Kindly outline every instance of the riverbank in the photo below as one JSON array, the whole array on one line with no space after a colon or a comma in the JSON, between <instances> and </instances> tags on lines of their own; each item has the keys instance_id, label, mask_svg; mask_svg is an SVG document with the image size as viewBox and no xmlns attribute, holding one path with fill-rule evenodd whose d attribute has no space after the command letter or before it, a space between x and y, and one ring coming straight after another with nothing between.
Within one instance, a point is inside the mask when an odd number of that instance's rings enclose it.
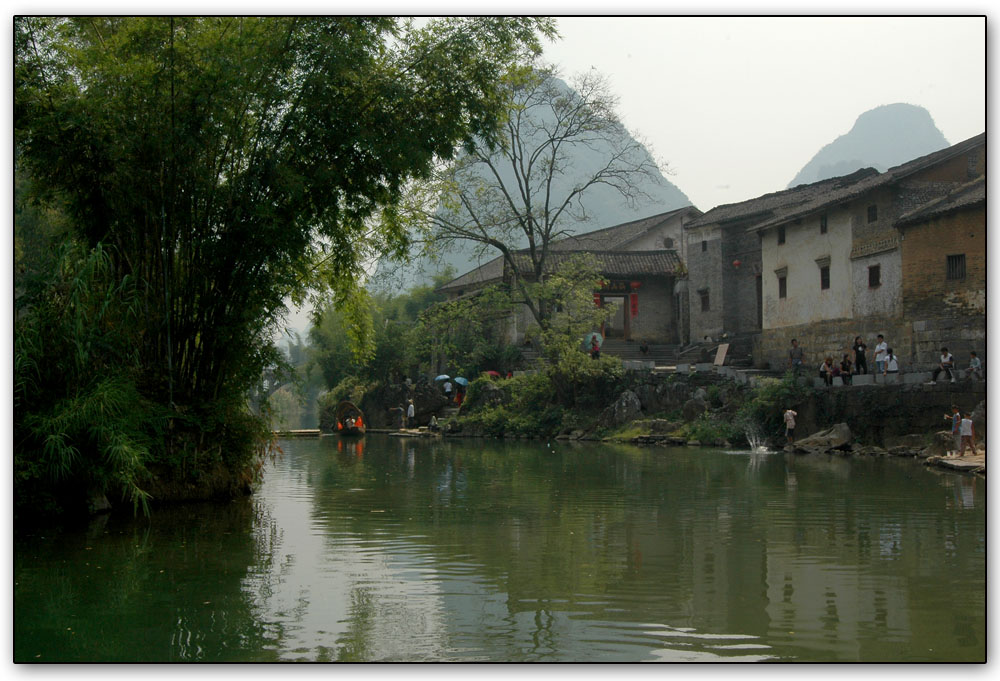
<instances>
[{"instance_id":1,"label":"riverbank","mask_svg":"<svg viewBox=\"0 0 1000 681\"><path fill-rule=\"evenodd\" d=\"M569 406L560 405L551 392L551 380L543 374L504 380L479 379L470 386L468 402L456 413L439 419L444 437L469 437L626 442L642 446L702 446L782 449L785 444L781 415L788 407L797 411L798 432L812 435L839 424L849 427L850 435L835 446L837 455L915 457L923 460L946 456L951 435L936 427L945 427L944 414L950 414L952 405L974 414L978 441L985 442L985 382L927 385L916 381L816 388L810 379L770 376L723 367L708 367L682 372L622 372L618 381L599 390L574 389L575 403ZM417 430L404 435L408 437L432 436ZM799 453L818 453L826 450L800 448ZM979 469L985 466L962 466L951 469Z\"/></svg>"}]
</instances>

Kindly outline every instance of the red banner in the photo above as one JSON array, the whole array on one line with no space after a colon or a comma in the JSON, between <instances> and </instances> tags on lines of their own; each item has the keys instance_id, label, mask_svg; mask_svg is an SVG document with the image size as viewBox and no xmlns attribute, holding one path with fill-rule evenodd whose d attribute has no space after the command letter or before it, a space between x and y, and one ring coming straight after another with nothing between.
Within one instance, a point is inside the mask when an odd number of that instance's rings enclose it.
<instances>
[{"instance_id":1,"label":"red banner","mask_svg":"<svg viewBox=\"0 0 1000 681\"><path fill-rule=\"evenodd\" d=\"M636 318L638 314L638 295L635 293L630 294L631 317Z\"/></svg>"},{"instance_id":2,"label":"red banner","mask_svg":"<svg viewBox=\"0 0 1000 681\"><path fill-rule=\"evenodd\" d=\"M594 293L594 301L595 307L599 307L598 308L602 307L601 295L598 293Z\"/></svg>"}]
</instances>

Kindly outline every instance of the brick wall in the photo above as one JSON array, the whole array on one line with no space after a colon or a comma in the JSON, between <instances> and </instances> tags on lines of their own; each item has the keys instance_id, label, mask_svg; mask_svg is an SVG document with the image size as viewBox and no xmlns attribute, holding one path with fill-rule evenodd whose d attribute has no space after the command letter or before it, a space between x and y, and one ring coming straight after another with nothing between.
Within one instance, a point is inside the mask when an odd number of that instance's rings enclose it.
<instances>
[{"instance_id":1,"label":"brick wall","mask_svg":"<svg viewBox=\"0 0 1000 681\"><path fill-rule=\"evenodd\" d=\"M985 207L981 205L975 208L950 214L928 222L904 228L904 238L901 245L903 278L903 316L912 322L916 335L916 361L930 365L936 364L940 348L945 345L954 355L960 367L966 367L970 350L975 350L985 362L986 264L986 226ZM947 280L947 255L965 254L966 277L961 280Z\"/></svg>"}]
</instances>

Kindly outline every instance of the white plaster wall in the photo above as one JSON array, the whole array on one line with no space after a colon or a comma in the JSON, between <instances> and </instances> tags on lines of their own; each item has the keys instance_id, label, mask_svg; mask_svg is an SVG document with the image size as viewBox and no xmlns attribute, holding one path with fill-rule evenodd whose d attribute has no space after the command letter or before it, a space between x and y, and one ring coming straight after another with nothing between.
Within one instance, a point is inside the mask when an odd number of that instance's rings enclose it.
<instances>
[{"instance_id":1,"label":"white plaster wall","mask_svg":"<svg viewBox=\"0 0 1000 681\"><path fill-rule=\"evenodd\" d=\"M685 237L681 217L674 216L654 230L626 246L630 250L660 250L668 248L675 249L682 261L686 262ZM673 246L669 247L664 244L664 238L673 238Z\"/></svg>"},{"instance_id":2,"label":"white plaster wall","mask_svg":"<svg viewBox=\"0 0 1000 681\"><path fill-rule=\"evenodd\" d=\"M876 317L894 318L901 312L901 254L899 249L894 250L852 260L853 300L853 314L855 318ZM881 285L875 288L868 288L868 267L876 264L880 266Z\"/></svg>"},{"instance_id":3,"label":"white plaster wall","mask_svg":"<svg viewBox=\"0 0 1000 681\"><path fill-rule=\"evenodd\" d=\"M768 229L762 239L763 307L763 328L770 329L848 317L852 314L852 274L850 254L852 244L850 216L846 211L828 213L828 229L826 234L820 234L820 218L818 214L805 219L798 225L786 224L786 242L779 246L777 242L777 229ZM830 258L830 288L823 290L820 284L820 269L815 260L825 256ZM779 298L777 270L787 267L787 298Z\"/></svg>"}]
</instances>

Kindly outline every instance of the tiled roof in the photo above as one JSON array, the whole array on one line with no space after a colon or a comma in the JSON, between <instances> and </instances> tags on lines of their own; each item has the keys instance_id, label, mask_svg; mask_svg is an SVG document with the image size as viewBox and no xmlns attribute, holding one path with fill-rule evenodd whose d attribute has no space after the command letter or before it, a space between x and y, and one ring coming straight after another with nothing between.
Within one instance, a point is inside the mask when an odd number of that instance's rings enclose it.
<instances>
[{"instance_id":1,"label":"tiled roof","mask_svg":"<svg viewBox=\"0 0 1000 681\"><path fill-rule=\"evenodd\" d=\"M641 219L581 234L570 236L554 241L550 245L550 250L623 250L627 245L674 216L686 212L700 213L696 207L687 206L682 208Z\"/></svg>"},{"instance_id":2,"label":"tiled roof","mask_svg":"<svg viewBox=\"0 0 1000 681\"><path fill-rule=\"evenodd\" d=\"M715 207L689 223L686 227L696 227L757 217L764 220L823 196L836 189L853 184L865 178L878 175L878 171L872 168L865 168L848 175L824 180L768 194L742 202Z\"/></svg>"},{"instance_id":3,"label":"tiled roof","mask_svg":"<svg viewBox=\"0 0 1000 681\"><path fill-rule=\"evenodd\" d=\"M985 204L986 196L986 187L985 176L980 176L972 181L962 185L945 195L937 198L911 211L900 216L896 224L897 227L926 221L946 214L982 203Z\"/></svg>"},{"instance_id":4,"label":"tiled roof","mask_svg":"<svg viewBox=\"0 0 1000 681\"><path fill-rule=\"evenodd\" d=\"M631 243L672 217L687 212L700 213L696 207L689 206L586 233L566 237L552 242L549 246L550 260L556 252L573 251L622 251ZM470 287L477 287L501 280L503 273L503 257L499 256L437 288L438 292L449 292ZM527 249L523 249L518 253L527 253Z\"/></svg>"},{"instance_id":5,"label":"tiled roof","mask_svg":"<svg viewBox=\"0 0 1000 681\"><path fill-rule=\"evenodd\" d=\"M616 276L647 275L675 275L684 271L676 250L663 250L635 251L599 251L585 250L550 252L546 262L546 270L553 271L564 261L577 254L591 254L597 259L601 274ZM523 267L528 270L531 265L527 254L519 252L514 258L523 259Z\"/></svg>"},{"instance_id":6,"label":"tiled roof","mask_svg":"<svg viewBox=\"0 0 1000 681\"><path fill-rule=\"evenodd\" d=\"M892 183L901 181L913 174L958 155L965 153L977 146L985 144L985 132L974 137L947 148L888 169L885 173L873 175L822 193L814 197L809 201L782 212L774 217L752 226L748 231L761 231L816 212L830 206L854 199L876 188ZM853 176L845 176L837 179L846 179Z\"/></svg>"}]
</instances>

